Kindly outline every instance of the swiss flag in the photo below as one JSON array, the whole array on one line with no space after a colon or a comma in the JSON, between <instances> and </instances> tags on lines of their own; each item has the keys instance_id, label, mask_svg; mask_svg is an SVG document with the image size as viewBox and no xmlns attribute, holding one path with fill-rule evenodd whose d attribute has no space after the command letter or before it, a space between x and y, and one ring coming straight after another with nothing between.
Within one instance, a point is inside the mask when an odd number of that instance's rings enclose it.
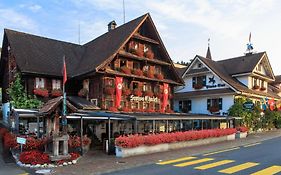
<instances>
[{"instance_id":1,"label":"swiss flag","mask_svg":"<svg viewBox=\"0 0 281 175\"><path fill-rule=\"evenodd\" d=\"M122 88L123 78L121 77L116 77L115 81L116 93L116 97L115 104L116 108L119 108L121 103L122 92Z\"/></svg>"},{"instance_id":2,"label":"swiss flag","mask_svg":"<svg viewBox=\"0 0 281 175\"><path fill-rule=\"evenodd\" d=\"M166 83L164 83L163 86L163 95L162 108L162 112L164 112L168 103L168 97L169 91L168 93L169 89L168 91L169 87L170 86Z\"/></svg>"},{"instance_id":3,"label":"swiss flag","mask_svg":"<svg viewBox=\"0 0 281 175\"><path fill-rule=\"evenodd\" d=\"M66 68L65 55L63 58L63 82L64 86L67 80L67 73Z\"/></svg>"}]
</instances>

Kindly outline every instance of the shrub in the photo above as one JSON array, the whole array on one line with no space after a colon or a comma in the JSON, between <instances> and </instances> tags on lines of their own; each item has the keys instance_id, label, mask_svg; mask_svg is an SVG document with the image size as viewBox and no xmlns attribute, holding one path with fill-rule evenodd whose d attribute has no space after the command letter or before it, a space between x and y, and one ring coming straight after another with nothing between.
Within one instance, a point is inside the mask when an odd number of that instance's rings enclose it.
<instances>
[{"instance_id":1,"label":"shrub","mask_svg":"<svg viewBox=\"0 0 281 175\"><path fill-rule=\"evenodd\" d=\"M27 164L35 165L37 164L41 164L50 163L50 159L48 154L44 153L41 152L36 150L31 150L33 151L26 151L21 153L19 157L19 159L22 163Z\"/></svg>"}]
</instances>

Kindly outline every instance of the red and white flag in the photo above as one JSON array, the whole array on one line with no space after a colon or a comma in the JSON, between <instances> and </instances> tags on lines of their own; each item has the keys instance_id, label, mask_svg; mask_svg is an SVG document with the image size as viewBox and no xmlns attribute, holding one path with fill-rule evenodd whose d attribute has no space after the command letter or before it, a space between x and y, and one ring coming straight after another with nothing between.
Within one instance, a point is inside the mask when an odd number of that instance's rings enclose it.
<instances>
[{"instance_id":1,"label":"red and white flag","mask_svg":"<svg viewBox=\"0 0 281 175\"><path fill-rule=\"evenodd\" d=\"M168 98L169 90L168 92L169 86L167 83L164 83L163 86L163 95L162 108L162 112L164 112L168 103Z\"/></svg>"},{"instance_id":2,"label":"red and white flag","mask_svg":"<svg viewBox=\"0 0 281 175\"><path fill-rule=\"evenodd\" d=\"M115 104L116 108L119 108L121 103L122 93L122 88L123 78L121 77L116 77L115 80L116 93L116 97Z\"/></svg>"},{"instance_id":3,"label":"red and white flag","mask_svg":"<svg viewBox=\"0 0 281 175\"><path fill-rule=\"evenodd\" d=\"M249 38L249 43L251 43L251 33L250 31Z\"/></svg>"},{"instance_id":4,"label":"red and white flag","mask_svg":"<svg viewBox=\"0 0 281 175\"><path fill-rule=\"evenodd\" d=\"M65 55L63 58L63 84L64 86L67 80L67 73L66 68Z\"/></svg>"}]
</instances>

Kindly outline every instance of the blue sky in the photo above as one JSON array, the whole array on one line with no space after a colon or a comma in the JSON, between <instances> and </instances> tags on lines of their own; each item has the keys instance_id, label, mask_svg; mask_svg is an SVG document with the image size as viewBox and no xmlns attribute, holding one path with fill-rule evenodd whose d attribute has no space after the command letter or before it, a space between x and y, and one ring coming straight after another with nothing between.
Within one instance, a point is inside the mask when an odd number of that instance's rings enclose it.
<instances>
[{"instance_id":1,"label":"blue sky","mask_svg":"<svg viewBox=\"0 0 281 175\"><path fill-rule=\"evenodd\" d=\"M281 58L280 54L281 46L279 43L281 40L281 1L275 0L254 0L250 1L240 0L175 0L125 0L126 18L126 22L149 12L171 57L174 61L178 61L182 60L187 61L195 57L196 54L205 56L207 48L208 38L211 39L210 45L213 59L217 60L244 55L246 47L250 31L252 34L252 41L255 52L266 51L268 55L275 74L281 74ZM81 44L89 41L106 32L108 22L114 20L120 25L123 23L122 0L13 0L0 0L0 28L3 33L3 28L8 28L16 30L74 43L78 43L78 30L80 22L80 40Z\"/></svg>"}]
</instances>

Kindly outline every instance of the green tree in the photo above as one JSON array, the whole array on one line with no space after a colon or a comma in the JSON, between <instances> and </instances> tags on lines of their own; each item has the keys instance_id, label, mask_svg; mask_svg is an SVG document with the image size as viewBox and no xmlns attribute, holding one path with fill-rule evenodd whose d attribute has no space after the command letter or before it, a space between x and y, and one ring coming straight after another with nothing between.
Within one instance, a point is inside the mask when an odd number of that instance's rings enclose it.
<instances>
[{"instance_id":1,"label":"green tree","mask_svg":"<svg viewBox=\"0 0 281 175\"><path fill-rule=\"evenodd\" d=\"M29 96L25 93L23 85L21 83L21 78L19 74L16 74L16 77L14 81L11 85L10 88L7 89L7 93L9 94L11 104L16 108L31 109L36 109L40 107L43 103L34 96L34 97Z\"/></svg>"}]
</instances>

